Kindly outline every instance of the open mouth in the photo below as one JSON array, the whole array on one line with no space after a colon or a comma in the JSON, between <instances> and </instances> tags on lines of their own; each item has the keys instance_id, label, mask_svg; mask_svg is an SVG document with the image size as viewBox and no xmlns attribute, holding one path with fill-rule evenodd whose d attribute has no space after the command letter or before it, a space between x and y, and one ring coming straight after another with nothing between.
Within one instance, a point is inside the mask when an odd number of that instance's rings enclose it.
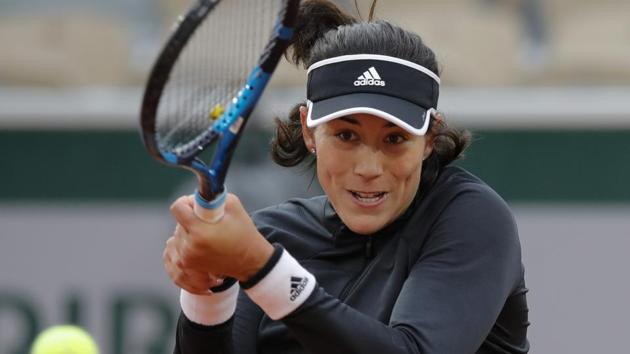
<instances>
[{"instance_id":1,"label":"open mouth","mask_svg":"<svg viewBox=\"0 0 630 354\"><path fill-rule=\"evenodd\" d=\"M362 192L349 190L355 200L362 204L367 205L372 205L377 204L384 200L388 193L386 192Z\"/></svg>"}]
</instances>

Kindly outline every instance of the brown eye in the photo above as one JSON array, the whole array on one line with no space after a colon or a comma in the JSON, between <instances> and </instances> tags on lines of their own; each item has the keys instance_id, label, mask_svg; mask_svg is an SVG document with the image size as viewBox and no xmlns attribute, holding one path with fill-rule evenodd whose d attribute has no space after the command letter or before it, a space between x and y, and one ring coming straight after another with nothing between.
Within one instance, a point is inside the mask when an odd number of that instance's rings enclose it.
<instances>
[{"instance_id":1,"label":"brown eye","mask_svg":"<svg viewBox=\"0 0 630 354\"><path fill-rule=\"evenodd\" d=\"M386 137L386 142L387 144L396 145L401 143L405 141L407 139L401 134L391 134Z\"/></svg>"},{"instance_id":2,"label":"brown eye","mask_svg":"<svg viewBox=\"0 0 630 354\"><path fill-rule=\"evenodd\" d=\"M338 138L342 141L350 141L354 140L355 136L355 135L353 132L349 131L343 131L336 134L337 138Z\"/></svg>"}]
</instances>

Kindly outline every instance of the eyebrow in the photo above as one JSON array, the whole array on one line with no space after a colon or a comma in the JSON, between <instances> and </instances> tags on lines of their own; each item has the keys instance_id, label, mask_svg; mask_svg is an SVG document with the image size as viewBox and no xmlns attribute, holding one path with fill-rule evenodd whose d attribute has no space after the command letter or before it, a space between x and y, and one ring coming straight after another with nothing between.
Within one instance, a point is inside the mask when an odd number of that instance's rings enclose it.
<instances>
[{"instance_id":1,"label":"eyebrow","mask_svg":"<svg viewBox=\"0 0 630 354\"><path fill-rule=\"evenodd\" d=\"M355 118L351 116L344 116L339 118L337 119L339 119L346 122L350 124L361 126L360 122ZM396 125L394 123L387 121L385 125L383 126L386 128L396 127Z\"/></svg>"}]
</instances>

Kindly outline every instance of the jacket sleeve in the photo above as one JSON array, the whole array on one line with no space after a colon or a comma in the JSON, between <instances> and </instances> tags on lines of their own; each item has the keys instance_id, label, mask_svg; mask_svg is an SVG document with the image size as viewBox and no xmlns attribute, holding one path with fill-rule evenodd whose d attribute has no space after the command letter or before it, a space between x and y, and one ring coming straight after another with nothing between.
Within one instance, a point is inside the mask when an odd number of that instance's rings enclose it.
<instances>
[{"instance_id":1,"label":"jacket sleeve","mask_svg":"<svg viewBox=\"0 0 630 354\"><path fill-rule=\"evenodd\" d=\"M245 354L256 353L257 326L263 314L259 307L255 304L241 291L238 296L236 311L226 322L220 324L208 326L197 323L189 319L182 310L177 324L174 354Z\"/></svg>"},{"instance_id":2,"label":"jacket sleeve","mask_svg":"<svg viewBox=\"0 0 630 354\"><path fill-rule=\"evenodd\" d=\"M177 325L174 354L190 354L195 353L202 354L206 353L221 354L232 354L232 336L233 318L222 324L214 326L206 326L192 322L181 312Z\"/></svg>"},{"instance_id":3,"label":"jacket sleeve","mask_svg":"<svg viewBox=\"0 0 630 354\"><path fill-rule=\"evenodd\" d=\"M520 247L516 227L509 209L503 200L492 192L481 190L459 195L454 203L449 204L434 225L420 257L414 265L397 299L388 323L382 323L359 312L326 293L321 287L316 287L305 302L297 309L281 319L309 353L424 353L475 353L492 328L507 298L520 279L521 273Z\"/></svg>"}]
</instances>

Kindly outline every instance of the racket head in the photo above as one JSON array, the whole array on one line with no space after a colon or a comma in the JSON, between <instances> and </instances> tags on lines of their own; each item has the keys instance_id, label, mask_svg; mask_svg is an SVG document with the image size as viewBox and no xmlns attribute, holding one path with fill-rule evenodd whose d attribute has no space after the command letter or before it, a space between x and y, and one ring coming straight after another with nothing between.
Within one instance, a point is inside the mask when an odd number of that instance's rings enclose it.
<instances>
[{"instance_id":1,"label":"racket head","mask_svg":"<svg viewBox=\"0 0 630 354\"><path fill-rule=\"evenodd\" d=\"M225 193L223 184L232 155L247 121L286 48L293 33L300 0L198 0L179 20L151 70L145 89L140 116L140 124L142 140L147 151L157 160L168 165L182 167L192 171L198 176L200 198L210 203ZM211 145L215 145L212 160L207 163L198 156Z\"/></svg>"}]
</instances>

